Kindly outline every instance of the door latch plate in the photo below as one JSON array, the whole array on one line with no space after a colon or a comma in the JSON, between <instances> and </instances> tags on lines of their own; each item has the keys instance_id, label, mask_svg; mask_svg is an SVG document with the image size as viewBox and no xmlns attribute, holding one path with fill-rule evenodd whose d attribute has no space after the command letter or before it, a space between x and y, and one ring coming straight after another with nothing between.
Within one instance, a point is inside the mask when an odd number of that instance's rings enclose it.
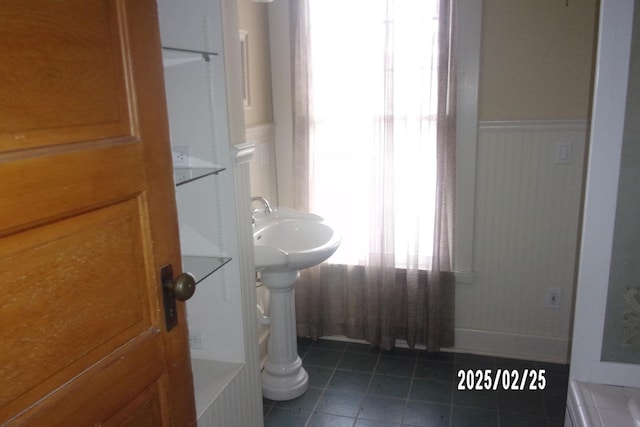
<instances>
[{"instance_id":1,"label":"door latch plate","mask_svg":"<svg viewBox=\"0 0 640 427\"><path fill-rule=\"evenodd\" d=\"M173 269L171 263L161 268L161 282L163 297L163 302L165 317L166 330L169 331L178 325L178 319L176 301L171 286L173 279Z\"/></svg>"}]
</instances>

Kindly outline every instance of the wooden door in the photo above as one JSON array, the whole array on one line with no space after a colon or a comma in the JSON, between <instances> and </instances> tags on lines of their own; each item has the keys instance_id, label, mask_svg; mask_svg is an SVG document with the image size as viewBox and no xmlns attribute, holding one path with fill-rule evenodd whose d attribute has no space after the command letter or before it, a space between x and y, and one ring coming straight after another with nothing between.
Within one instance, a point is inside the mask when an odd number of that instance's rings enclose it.
<instances>
[{"instance_id":1,"label":"wooden door","mask_svg":"<svg viewBox=\"0 0 640 427\"><path fill-rule=\"evenodd\" d=\"M155 0L0 0L0 425L93 426L156 426L196 424L189 354L183 303L178 303L179 327L166 332L159 272L163 265L172 264L177 273L181 268L158 25Z\"/></svg>"}]
</instances>

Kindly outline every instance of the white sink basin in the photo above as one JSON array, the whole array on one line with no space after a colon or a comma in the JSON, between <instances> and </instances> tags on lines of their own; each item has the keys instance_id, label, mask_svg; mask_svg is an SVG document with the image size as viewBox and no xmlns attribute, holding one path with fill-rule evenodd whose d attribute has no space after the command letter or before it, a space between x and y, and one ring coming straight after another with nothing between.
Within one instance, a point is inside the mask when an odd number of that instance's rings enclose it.
<instances>
[{"instance_id":1,"label":"white sink basin","mask_svg":"<svg viewBox=\"0 0 640 427\"><path fill-rule=\"evenodd\" d=\"M303 213L285 208L276 208L272 212L256 214L254 229L254 248L256 271L295 271L308 268L321 263L330 257L336 251L342 240L333 229L323 221L323 218L317 215Z\"/></svg>"}]
</instances>

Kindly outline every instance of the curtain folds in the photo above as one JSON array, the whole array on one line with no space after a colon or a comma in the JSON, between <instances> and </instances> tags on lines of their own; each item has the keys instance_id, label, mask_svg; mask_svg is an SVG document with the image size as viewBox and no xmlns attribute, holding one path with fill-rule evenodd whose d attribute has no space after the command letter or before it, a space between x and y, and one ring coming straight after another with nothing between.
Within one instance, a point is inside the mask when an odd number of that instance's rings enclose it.
<instances>
[{"instance_id":1,"label":"curtain folds","mask_svg":"<svg viewBox=\"0 0 640 427\"><path fill-rule=\"evenodd\" d=\"M453 37L454 0L419 0L408 6L409 0L340 0L344 8L335 7L327 31L341 33L338 15L352 3L363 12L358 22L358 43L350 43L353 32L342 34L342 40L352 48L341 57L338 41L327 49L330 55L324 57L316 17L329 0L290 0L293 90L295 209L319 213L332 223L340 221L347 211L357 213L347 224L341 248L329 262L303 271L296 289L297 335L312 337L339 335L366 340L373 346L388 350L394 347L396 339L405 339L411 347L423 343L430 351L453 345L454 279L452 254L455 175L455 66L452 53L455 41ZM333 58L332 67L323 73L317 71L323 58ZM371 61L363 56L369 43L377 45ZM326 85L326 76L332 76L335 68L342 77ZM365 22L369 13L373 16L372 23Z\"/></svg>"}]
</instances>

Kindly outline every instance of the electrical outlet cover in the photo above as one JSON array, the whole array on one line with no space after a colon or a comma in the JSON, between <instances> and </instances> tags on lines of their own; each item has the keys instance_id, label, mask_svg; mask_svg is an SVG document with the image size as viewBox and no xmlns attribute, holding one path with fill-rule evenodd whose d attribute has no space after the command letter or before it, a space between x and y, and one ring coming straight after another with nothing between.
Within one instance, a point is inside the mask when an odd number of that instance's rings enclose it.
<instances>
[{"instance_id":1,"label":"electrical outlet cover","mask_svg":"<svg viewBox=\"0 0 640 427\"><path fill-rule=\"evenodd\" d=\"M189 340L190 348L193 349L203 349L202 337L202 333L198 331L190 331L189 334Z\"/></svg>"},{"instance_id":2,"label":"electrical outlet cover","mask_svg":"<svg viewBox=\"0 0 640 427\"><path fill-rule=\"evenodd\" d=\"M172 151L173 163L174 167L189 167L190 165L189 147L183 146L173 146Z\"/></svg>"},{"instance_id":3,"label":"electrical outlet cover","mask_svg":"<svg viewBox=\"0 0 640 427\"><path fill-rule=\"evenodd\" d=\"M558 288L547 288L546 291L545 307L551 309L560 309L560 300L561 290Z\"/></svg>"}]
</instances>

